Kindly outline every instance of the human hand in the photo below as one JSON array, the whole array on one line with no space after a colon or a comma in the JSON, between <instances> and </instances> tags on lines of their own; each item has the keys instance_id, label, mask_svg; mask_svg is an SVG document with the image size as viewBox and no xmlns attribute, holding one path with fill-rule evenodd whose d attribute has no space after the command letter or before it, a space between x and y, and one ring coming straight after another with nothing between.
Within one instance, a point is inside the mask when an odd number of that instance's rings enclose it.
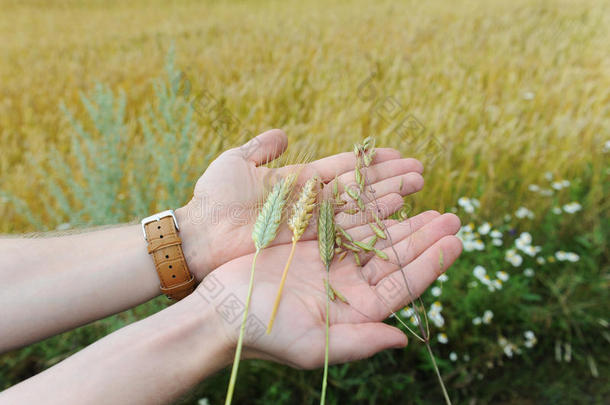
<instances>
[{"instance_id":1,"label":"human hand","mask_svg":"<svg viewBox=\"0 0 610 405\"><path fill-rule=\"evenodd\" d=\"M258 136L243 146L226 151L213 161L198 181L194 191L194 198L184 207L176 210L185 256L192 272L199 282L212 270L231 260L255 252L251 237L252 227L257 215L258 206L277 178L296 171L299 175L296 185L301 185L314 175L318 175L324 183L331 185L335 178L343 185L354 184L354 168L357 160L352 152L341 153L306 164L272 168L261 166L281 156L287 146L287 138L281 130L270 130ZM389 216L403 205L402 197L420 190L423 186L423 166L416 159L402 159L396 149L378 148L373 164L366 169L367 177L376 192L377 201L382 210L382 215ZM338 210L336 221L346 229L365 223L369 218L359 215L352 217L339 212L351 206L349 204ZM290 243L292 234L285 228L271 245ZM310 229L302 236L303 241L315 239L315 232ZM326 192L333 188L326 186Z\"/></svg>"},{"instance_id":2,"label":"human hand","mask_svg":"<svg viewBox=\"0 0 610 405\"><path fill-rule=\"evenodd\" d=\"M384 220L403 268L399 270L389 239L379 241L376 246L389 256L389 262L372 255L361 258L363 267L357 267L351 255L339 262L336 257L330 267L330 284L345 297L349 304L336 300L330 304L330 363L340 363L368 357L384 349L403 347L407 344L407 338L400 330L383 322L393 311L397 311L423 292L435 279L451 265L461 252L461 242L455 235L461 223L455 215L428 211L401 222ZM328 275L319 257L317 240L298 242L291 270L288 276L273 331L270 335L264 334L266 324L270 316L281 273L290 250L290 244L284 244L265 249L258 255L249 319L244 342L243 357L265 359L305 369L318 368L324 363L326 292L323 280ZM214 271L198 288L195 293L215 307L225 339L227 352L233 352L238 338L241 317L234 314L245 301L253 255L249 254L230 261ZM373 234L368 225L354 226L350 233L355 239L366 242ZM405 286L402 271L408 280L409 290Z\"/></svg>"}]
</instances>

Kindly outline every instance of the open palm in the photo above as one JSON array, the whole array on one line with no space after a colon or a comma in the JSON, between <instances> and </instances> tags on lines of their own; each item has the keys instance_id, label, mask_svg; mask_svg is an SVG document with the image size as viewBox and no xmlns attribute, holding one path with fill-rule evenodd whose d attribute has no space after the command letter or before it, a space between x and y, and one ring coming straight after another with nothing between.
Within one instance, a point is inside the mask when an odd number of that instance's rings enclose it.
<instances>
[{"instance_id":1,"label":"open palm","mask_svg":"<svg viewBox=\"0 0 610 405\"><path fill-rule=\"evenodd\" d=\"M287 146L286 136L281 130L271 130L258 136L243 146L226 151L211 163L196 185L193 199L183 208L177 210L185 254L193 273L200 280L213 269L231 260L255 252L251 240L251 231L260 203L276 181L290 173L298 173L297 186L316 175L327 185L325 192L330 193L333 181L338 180L339 191L343 192L343 187L354 183L355 155L349 151L306 164L285 166L280 168L268 168L263 165L275 159L283 153ZM379 148L371 168L367 168L367 180L375 189L378 204L383 208L383 215L387 216L399 209L403 203L402 196L419 191L423 187L422 164L414 159L401 159L399 153L392 149ZM363 223L370 219L364 216L337 215L337 222L348 229ZM290 242L291 233L285 228L273 243L277 245ZM301 240L312 240L316 234L310 229ZM341 209L353 208L349 203Z\"/></svg>"},{"instance_id":2,"label":"open palm","mask_svg":"<svg viewBox=\"0 0 610 405\"><path fill-rule=\"evenodd\" d=\"M425 290L461 253L461 242L454 235L460 227L459 219L451 214L441 215L431 210L403 222L386 221L391 240L379 241L376 246L388 254L391 260L385 261L373 256L363 257L362 267L358 267L350 255L342 261L334 260L330 270L330 284L348 300L347 304L337 299L330 305L330 363L339 363L368 357L381 350L406 345L407 339L401 331L382 322L393 312L401 308ZM288 243L264 249L257 259L255 281L243 355L247 358L261 358L283 363L300 368L315 368L322 365L324 355L326 294L323 280L327 275L319 256L317 240L299 242L286 284L273 331L269 336L264 333L284 265L290 250ZM252 255L247 255L225 264L213 272L214 284L223 286L223 293L212 298L205 280L197 291L200 295L217 306L218 313L222 315L228 297L245 303ZM232 321L226 318L223 324L229 347L235 347L241 316ZM354 227L350 233L357 240L367 241L372 235L370 228L366 225ZM394 250L398 253L402 269L398 268ZM405 287L403 275L408 279L409 289Z\"/></svg>"}]
</instances>

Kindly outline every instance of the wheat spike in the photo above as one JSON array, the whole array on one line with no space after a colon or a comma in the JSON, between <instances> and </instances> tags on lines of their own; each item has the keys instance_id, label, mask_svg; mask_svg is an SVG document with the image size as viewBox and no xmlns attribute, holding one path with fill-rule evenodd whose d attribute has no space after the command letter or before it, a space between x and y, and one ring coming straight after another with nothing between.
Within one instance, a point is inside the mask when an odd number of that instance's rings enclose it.
<instances>
[{"instance_id":1,"label":"wheat spike","mask_svg":"<svg viewBox=\"0 0 610 405\"><path fill-rule=\"evenodd\" d=\"M320 182L317 176L308 180L305 184L298 199L293 206L293 212L288 221L288 227L292 230L293 234L292 241L295 242L299 240L307 227L312 216L317 194L317 184Z\"/></svg>"},{"instance_id":2,"label":"wheat spike","mask_svg":"<svg viewBox=\"0 0 610 405\"><path fill-rule=\"evenodd\" d=\"M333 258L334 254L335 237L334 210L330 201L326 200L320 204L318 220L318 241L320 257L326 268L327 274L327 279L325 285L327 296L326 304L325 345L325 356L323 380L320 404L323 405L325 402L328 372L329 350L329 316L330 294L337 295L330 290L329 272L330 264Z\"/></svg>"},{"instance_id":3,"label":"wheat spike","mask_svg":"<svg viewBox=\"0 0 610 405\"><path fill-rule=\"evenodd\" d=\"M334 212L332 205L329 201L325 200L320 205L318 221L318 240L320 256L325 266L329 266L333 258L334 254L335 235Z\"/></svg>"},{"instance_id":4,"label":"wheat spike","mask_svg":"<svg viewBox=\"0 0 610 405\"><path fill-rule=\"evenodd\" d=\"M256 250L253 258L245 307L243 315L233 364L227 394L225 401L225 405L231 404L237 376L241 355L246 323L250 305L253 287L256 260L261 250L268 246L275 239L281 220L283 210L297 175L291 174L277 182L267 197L254 225L252 237Z\"/></svg>"},{"instance_id":5,"label":"wheat spike","mask_svg":"<svg viewBox=\"0 0 610 405\"><path fill-rule=\"evenodd\" d=\"M290 174L285 178L276 183L267 198L258 216L253 228L252 236L256 249L263 249L269 245L275 238L281 221L283 211L289 194L296 178L296 174Z\"/></svg>"},{"instance_id":6,"label":"wheat spike","mask_svg":"<svg viewBox=\"0 0 610 405\"><path fill-rule=\"evenodd\" d=\"M303 234L307 227L312 216L318 189L317 188L319 181L318 177L313 177L305 183L298 199L294 204L292 214L288 221L288 227L293 231L291 250L281 278L279 288L268 325L267 330L268 335L271 332L280 302L288 271L296 248L296 244Z\"/></svg>"}]
</instances>

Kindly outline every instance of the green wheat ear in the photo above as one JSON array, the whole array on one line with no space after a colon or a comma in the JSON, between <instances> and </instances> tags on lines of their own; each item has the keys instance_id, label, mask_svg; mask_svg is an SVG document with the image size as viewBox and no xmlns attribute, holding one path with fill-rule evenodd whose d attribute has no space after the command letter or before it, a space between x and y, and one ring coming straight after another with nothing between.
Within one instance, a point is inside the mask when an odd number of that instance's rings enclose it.
<instances>
[{"instance_id":1,"label":"green wheat ear","mask_svg":"<svg viewBox=\"0 0 610 405\"><path fill-rule=\"evenodd\" d=\"M334 210L330 201L326 200L320 203L318 223L318 240L320 257L325 266L329 267L334 255L335 233L334 214Z\"/></svg>"},{"instance_id":2,"label":"green wheat ear","mask_svg":"<svg viewBox=\"0 0 610 405\"><path fill-rule=\"evenodd\" d=\"M288 196L296 179L296 174L290 174L286 178L282 179L275 184L272 190L268 195L254 225L252 236L256 249L255 253L253 257L247 296L244 310L229 383L227 394L225 401L225 405L231 405L240 361L247 318L249 311L253 288L255 268L256 260L261 250L267 247L275 238L282 218L282 214L287 201Z\"/></svg>"},{"instance_id":3,"label":"green wheat ear","mask_svg":"<svg viewBox=\"0 0 610 405\"><path fill-rule=\"evenodd\" d=\"M327 273L327 279L325 280L326 296L325 340L325 344L324 369L322 386L320 404L325 405L328 374L329 354L329 311L331 290L330 289L329 271L331 262L334 256L335 238L334 209L332 204L329 200L325 200L320 203L318 222L318 240L320 257L325 266Z\"/></svg>"},{"instance_id":4,"label":"green wheat ear","mask_svg":"<svg viewBox=\"0 0 610 405\"><path fill-rule=\"evenodd\" d=\"M281 222L283 210L289 194L296 179L296 174L290 174L285 178L276 183L267 198L258 216L253 228L252 237L257 250L263 249L269 245L276 237L279 226Z\"/></svg>"}]
</instances>

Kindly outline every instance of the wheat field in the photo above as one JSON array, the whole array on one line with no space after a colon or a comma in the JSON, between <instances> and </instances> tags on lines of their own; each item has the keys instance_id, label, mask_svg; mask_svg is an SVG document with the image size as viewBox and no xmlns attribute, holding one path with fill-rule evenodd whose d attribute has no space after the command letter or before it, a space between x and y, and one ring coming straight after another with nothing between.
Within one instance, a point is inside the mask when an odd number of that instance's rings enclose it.
<instances>
[{"instance_id":1,"label":"wheat field","mask_svg":"<svg viewBox=\"0 0 610 405\"><path fill-rule=\"evenodd\" d=\"M456 403L606 403L610 322L608 317L610 174L610 3L596 0L388 1L234 1L0 0L0 234L49 231L130 221L186 203L196 180L213 158L227 148L269 128L283 128L289 136L289 156L315 158L352 149L352 144L373 135L377 146L390 146L425 163L425 190L406 199L413 213L428 209L457 212L464 225L459 233L465 251L442 282L440 278L425 295L441 372ZM329 403L394 403L400 394L405 403L439 403L438 385L415 341L408 349L329 369ZM158 300L0 357L0 390L37 373L112 331L164 308L165 301ZM245 363L236 403L317 403L319 375L260 362ZM220 403L228 377L226 370L198 386L183 403Z\"/></svg>"},{"instance_id":2,"label":"wheat field","mask_svg":"<svg viewBox=\"0 0 610 405\"><path fill-rule=\"evenodd\" d=\"M427 167L425 191L413 202L419 208L449 209L460 195L478 196L484 208L481 215L491 215L497 207L512 208L530 202L525 184L537 182L544 171L571 179L589 173L585 223L592 224L607 207L601 187L600 168L607 158L602 149L610 130L610 11L607 3L595 1L530 1L380 2L374 6L365 1L345 2L237 2L230 5L219 2L20 1L0 1L0 97L0 188L29 202L35 211L55 202L46 195L44 175L32 169L44 162L51 146L66 154L66 164L71 165L69 124L59 106L62 102L77 118L85 114L78 95L90 92L98 81L126 94L127 146L138 146L137 137L141 129L134 117L151 101L151 80L163 73L164 60L172 43L176 50L176 63L188 80L192 96L211 95L240 121L239 129L257 133L274 126L285 129L294 148L310 147L316 157L348 149L353 141L374 134L380 145L391 146L422 160ZM0 204L0 231L15 232L33 230L8 204ZM218 135L211 124L215 118L200 114L195 118L201 123L195 154L205 154ZM204 169L194 159L193 178Z\"/></svg>"}]
</instances>

